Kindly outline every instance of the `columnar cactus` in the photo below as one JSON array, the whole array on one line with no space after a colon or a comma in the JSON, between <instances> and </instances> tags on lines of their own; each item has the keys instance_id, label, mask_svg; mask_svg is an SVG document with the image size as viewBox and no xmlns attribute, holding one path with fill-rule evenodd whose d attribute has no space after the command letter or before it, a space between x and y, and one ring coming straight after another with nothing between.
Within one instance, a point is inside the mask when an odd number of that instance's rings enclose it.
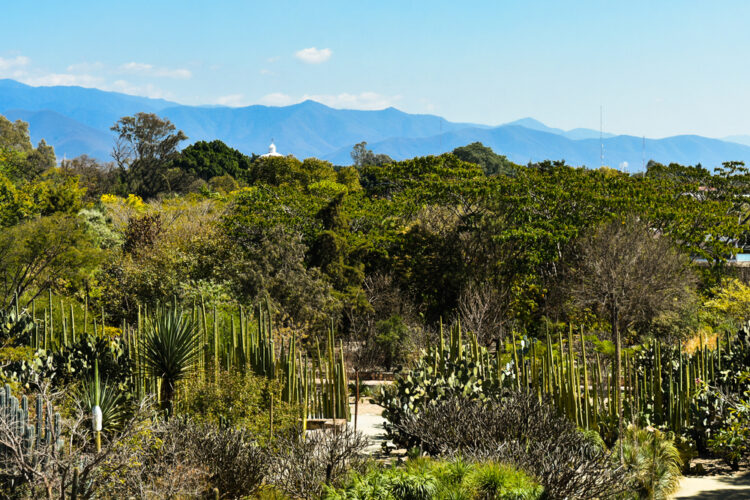
<instances>
[{"instance_id":1,"label":"columnar cactus","mask_svg":"<svg viewBox=\"0 0 750 500\"><path fill-rule=\"evenodd\" d=\"M27 396L23 396L20 401L12 394L10 385L6 384L0 392L0 419L3 432L12 433L23 446L23 453L30 456L35 448L40 448L49 444L53 435L57 438L55 444L59 450L64 445L61 435L61 417L59 413L54 413L53 423L49 422L44 411L44 405L41 395L37 395L35 405L35 416L36 421L32 423L32 418L29 413ZM6 448L0 445L0 459L6 459L10 450Z\"/></svg>"}]
</instances>

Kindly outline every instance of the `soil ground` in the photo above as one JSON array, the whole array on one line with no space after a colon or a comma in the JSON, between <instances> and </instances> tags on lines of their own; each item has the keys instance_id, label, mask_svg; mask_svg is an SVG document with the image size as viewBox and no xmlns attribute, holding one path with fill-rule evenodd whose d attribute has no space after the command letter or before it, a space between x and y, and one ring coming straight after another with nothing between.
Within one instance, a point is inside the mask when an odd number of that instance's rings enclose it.
<instances>
[{"instance_id":1,"label":"soil ground","mask_svg":"<svg viewBox=\"0 0 750 500\"><path fill-rule=\"evenodd\" d=\"M737 472L732 472L721 460L695 459L691 464L693 468L698 467L705 470L705 474L698 476L687 476L681 481L680 489L674 498L681 499L712 500L717 499L736 499L741 500L746 499L750 500L750 473L747 469Z\"/></svg>"}]
</instances>

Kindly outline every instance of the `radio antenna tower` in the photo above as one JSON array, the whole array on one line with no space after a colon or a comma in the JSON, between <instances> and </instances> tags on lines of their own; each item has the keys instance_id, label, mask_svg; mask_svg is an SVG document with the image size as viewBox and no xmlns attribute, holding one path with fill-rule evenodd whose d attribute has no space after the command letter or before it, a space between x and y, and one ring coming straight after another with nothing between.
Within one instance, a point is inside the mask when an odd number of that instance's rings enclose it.
<instances>
[{"instance_id":1,"label":"radio antenna tower","mask_svg":"<svg viewBox=\"0 0 750 500\"><path fill-rule=\"evenodd\" d=\"M599 153L599 166L602 167L604 166L604 107L600 105L599 108L599 143L601 146L601 150Z\"/></svg>"},{"instance_id":2,"label":"radio antenna tower","mask_svg":"<svg viewBox=\"0 0 750 500\"><path fill-rule=\"evenodd\" d=\"M642 145L642 166L644 173L645 171L645 135L643 136Z\"/></svg>"}]
</instances>

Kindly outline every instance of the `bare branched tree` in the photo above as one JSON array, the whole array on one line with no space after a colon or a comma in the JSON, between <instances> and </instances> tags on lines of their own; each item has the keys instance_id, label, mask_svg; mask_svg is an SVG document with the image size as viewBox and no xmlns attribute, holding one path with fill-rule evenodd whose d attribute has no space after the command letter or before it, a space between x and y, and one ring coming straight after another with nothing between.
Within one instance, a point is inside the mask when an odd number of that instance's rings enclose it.
<instances>
[{"instance_id":1,"label":"bare branched tree","mask_svg":"<svg viewBox=\"0 0 750 500\"><path fill-rule=\"evenodd\" d=\"M271 482L288 494L296 498L317 498L325 485L339 486L349 471L362 469L366 462L365 449L369 443L367 437L348 426L341 430L326 430L310 432L304 436L294 433L280 437L271 454Z\"/></svg>"},{"instance_id":2,"label":"bare branched tree","mask_svg":"<svg viewBox=\"0 0 750 500\"><path fill-rule=\"evenodd\" d=\"M622 348L622 334L632 327L649 324L661 314L681 308L691 293L695 279L686 257L680 254L669 239L651 230L647 224L634 216L612 221L597 228L579 243L579 259L574 274L574 284L571 291L575 304L583 308L590 308L609 319L616 348L616 380L622 380L621 352ZM618 391L616 396L619 419L618 435L622 436L622 411L621 396Z\"/></svg>"},{"instance_id":3,"label":"bare branched tree","mask_svg":"<svg viewBox=\"0 0 750 500\"><path fill-rule=\"evenodd\" d=\"M458 313L463 327L468 331L474 332L482 345L488 345L495 340L503 341L503 327L508 319L503 308L504 301L499 291L488 283L475 284L468 285L461 295L458 302Z\"/></svg>"}]
</instances>

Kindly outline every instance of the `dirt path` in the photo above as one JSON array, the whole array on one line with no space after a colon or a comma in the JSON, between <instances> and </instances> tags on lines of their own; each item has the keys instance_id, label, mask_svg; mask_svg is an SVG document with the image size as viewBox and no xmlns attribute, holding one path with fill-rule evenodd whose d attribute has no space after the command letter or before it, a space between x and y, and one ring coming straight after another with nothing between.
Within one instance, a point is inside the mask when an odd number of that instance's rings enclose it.
<instances>
[{"instance_id":1,"label":"dirt path","mask_svg":"<svg viewBox=\"0 0 750 500\"><path fill-rule=\"evenodd\" d=\"M382 411L381 407L368 402L368 398L363 398L359 405L357 424L357 430L361 432L369 438L371 443L367 450L370 454L377 454L382 448L382 444L386 441L385 436L385 430L383 426L384 419L381 415ZM351 408L352 419L351 424L353 425L354 406L352 403Z\"/></svg>"},{"instance_id":2,"label":"dirt path","mask_svg":"<svg viewBox=\"0 0 750 500\"><path fill-rule=\"evenodd\" d=\"M746 471L742 471L734 474L728 474L716 476L692 477L685 477L681 482L680 489L674 498L679 499L712 500L726 499L729 500L741 500L750 499L750 472Z\"/></svg>"}]
</instances>

